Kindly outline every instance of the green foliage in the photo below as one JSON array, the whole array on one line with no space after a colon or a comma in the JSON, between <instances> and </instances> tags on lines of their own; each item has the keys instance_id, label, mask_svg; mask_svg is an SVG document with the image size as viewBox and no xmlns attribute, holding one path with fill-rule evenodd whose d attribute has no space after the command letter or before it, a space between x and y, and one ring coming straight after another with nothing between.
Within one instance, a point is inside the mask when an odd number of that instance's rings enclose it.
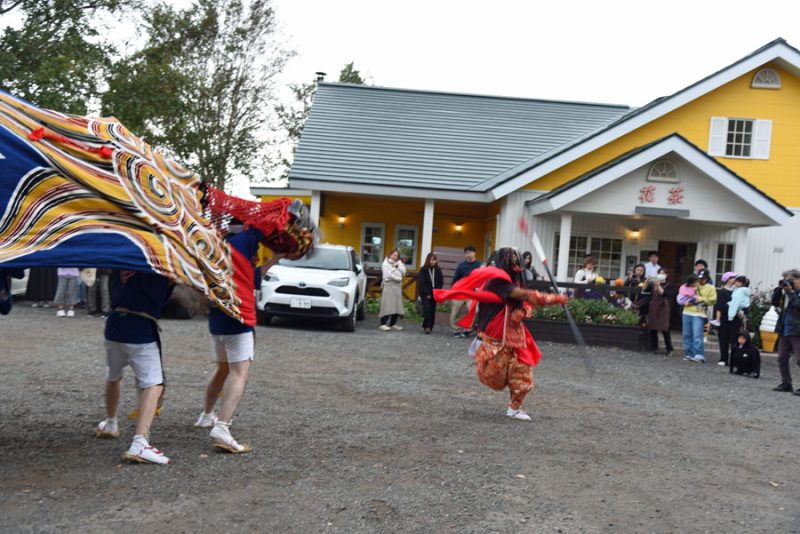
<instances>
[{"instance_id":1,"label":"green foliage","mask_svg":"<svg viewBox=\"0 0 800 534\"><path fill-rule=\"evenodd\" d=\"M73 114L86 114L99 97L104 79L108 72L115 49L98 31L95 21L104 14L118 13L131 2L124 0L24 0L0 4L3 13L18 8L23 15L23 26L18 29L6 27L0 37L0 85L18 96L43 107Z\"/></svg>"},{"instance_id":2,"label":"green foliage","mask_svg":"<svg viewBox=\"0 0 800 534\"><path fill-rule=\"evenodd\" d=\"M345 83L362 85L365 84L365 81L358 70L354 68L354 62L350 62L340 71L339 80L337 80L341 83Z\"/></svg>"},{"instance_id":3,"label":"green foliage","mask_svg":"<svg viewBox=\"0 0 800 534\"><path fill-rule=\"evenodd\" d=\"M413 301L404 300L405 319L414 322L422 322L423 318L421 314L417 310L416 305ZM365 302L365 309L367 313L376 314L380 313L380 298L368 297Z\"/></svg>"},{"instance_id":4,"label":"green foliage","mask_svg":"<svg viewBox=\"0 0 800 534\"><path fill-rule=\"evenodd\" d=\"M570 299L567 305L572 315L578 323L593 324L609 324L627 326L635 326L639 324L639 314L635 310L618 308L604 299ZM561 305L535 308L533 319L552 320L567 320Z\"/></svg>"},{"instance_id":5,"label":"green foliage","mask_svg":"<svg viewBox=\"0 0 800 534\"><path fill-rule=\"evenodd\" d=\"M771 291L756 291L751 292L751 302L747 316L747 329L755 334L752 341L758 348L763 348L759 327L765 313L769 310L771 301Z\"/></svg>"}]
</instances>

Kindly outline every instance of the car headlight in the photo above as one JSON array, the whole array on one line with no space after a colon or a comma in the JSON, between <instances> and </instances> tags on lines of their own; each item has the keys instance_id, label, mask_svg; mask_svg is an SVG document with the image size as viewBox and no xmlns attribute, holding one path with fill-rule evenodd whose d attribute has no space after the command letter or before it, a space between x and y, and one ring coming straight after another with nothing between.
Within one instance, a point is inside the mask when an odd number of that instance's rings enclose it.
<instances>
[{"instance_id":1,"label":"car headlight","mask_svg":"<svg viewBox=\"0 0 800 534\"><path fill-rule=\"evenodd\" d=\"M268 282L275 282L279 281L279 277L276 275L268 272L264 277L264 280Z\"/></svg>"},{"instance_id":2,"label":"car headlight","mask_svg":"<svg viewBox=\"0 0 800 534\"><path fill-rule=\"evenodd\" d=\"M348 286L350 282L350 278L344 277L346 278L340 278L332 280L328 282L328 285L339 287L344 287Z\"/></svg>"}]
</instances>

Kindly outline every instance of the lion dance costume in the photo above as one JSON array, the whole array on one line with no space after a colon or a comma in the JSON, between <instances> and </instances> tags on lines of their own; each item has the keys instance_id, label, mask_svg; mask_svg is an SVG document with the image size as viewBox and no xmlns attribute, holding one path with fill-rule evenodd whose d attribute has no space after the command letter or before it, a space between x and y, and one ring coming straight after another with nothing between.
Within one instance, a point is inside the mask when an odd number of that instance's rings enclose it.
<instances>
[{"instance_id":1,"label":"lion dance costume","mask_svg":"<svg viewBox=\"0 0 800 534\"><path fill-rule=\"evenodd\" d=\"M296 259L312 249L316 233L302 205L284 198L267 203L238 199L203 183L198 176L132 134L115 119L79 117L42 109L0 90L0 268L79 265L157 273L205 293L215 306L242 322L254 323L256 317L243 317L240 312L241 298L251 298L253 274L249 259L239 258L224 239L232 217L262 232L265 246Z\"/></svg>"},{"instance_id":2,"label":"lion dance costume","mask_svg":"<svg viewBox=\"0 0 800 534\"><path fill-rule=\"evenodd\" d=\"M510 392L510 401L505 415L516 419L529 421L530 417L522 410L522 403L533 388L533 367L537 365L542 354L522 320L531 317L534 306L545 306L566 302L566 296L526 290L522 275L523 269L521 259L516 249L508 247L497 250L496 267L486 267L475 270L467 277L459 281L449 290L434 290L434 297L439 302L452 299L468 299L473 301L468 314L458 324L466 329L471 329L475 319L477 304L480 303L478 318L478 336L471 349L474 354L478 378L483 384L498 391L508 387Z\"/></svg>"}]
</instances>

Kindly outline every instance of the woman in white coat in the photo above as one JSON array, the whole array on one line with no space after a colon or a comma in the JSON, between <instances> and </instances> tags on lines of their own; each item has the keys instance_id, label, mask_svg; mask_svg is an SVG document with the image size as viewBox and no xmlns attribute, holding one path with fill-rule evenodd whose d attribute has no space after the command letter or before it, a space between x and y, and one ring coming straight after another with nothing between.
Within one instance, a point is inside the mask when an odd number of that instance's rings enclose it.
<instances>
[{"instance_id":1,"label":"woman in white coat","mask_svg":"<svg viewBox=\"0 0 800 534\"><path fill-rule=\"evenodd\" d=\"M380 312L379 314L381 323L379 328L383 331L396 330L402 330L401 326L396 324L399 317L404 316L404 310L402 288L402 280L406 273L406 269L403 263L400 259L399 251L395 248L384 261L382 265L382 292Z\"/></svg>"}]
</instances>

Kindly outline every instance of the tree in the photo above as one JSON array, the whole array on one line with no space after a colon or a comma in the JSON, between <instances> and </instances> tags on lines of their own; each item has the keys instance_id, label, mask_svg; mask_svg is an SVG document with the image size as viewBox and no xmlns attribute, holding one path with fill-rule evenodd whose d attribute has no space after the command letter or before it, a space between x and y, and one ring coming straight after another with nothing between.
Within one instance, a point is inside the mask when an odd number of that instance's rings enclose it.
<instances>
[{"instance_id":1,"label":"tree","mask_svg":"<svg viewBox=\"0 0 800 534\"><path fill-rule=\"evenodd\" d=\"M103 100L104 111L117 117L133 131L145 137L150 143L166 146L211 184L223 189L228 178L234 175L252 176L257 170L276 165L268 159L266 134L269 108L275 78L282 70L291 53L282 48L277 41L276 19L269 0L197 0L189 9L179 11L163 3L145 14L145 29L148 39L144 49L114 65L108 91Z\"/></svg>"},{"instance_id":2,"label":"tree","mask_svg":"<svg viewBox=\"0 0 800 534\"><path fill-rule=\"evenodd\" d=\"M102 38L92 23L100 13L118 12L129 4L128 0L20 0L16 1L0 1L0 13L6 13L16 8L22 9L23 23L21 29L5 28L0 38L0 85L19 96L43 107L69 113L86 114L91 103L99 98L100 88L115 48Z\"/></svg>"},{"instance_id":3,"label":"tree","mask_svg":"<svg viewBox=\"0 0 800 534\"><path fill-rule=\"evenodd\" d=\"M350 62L340 71L339 80L337 80L341 83L347 83L360 85L364 85L365 81L358 70L354 68L354 62Z\"/></svg>"}]
</instances>

